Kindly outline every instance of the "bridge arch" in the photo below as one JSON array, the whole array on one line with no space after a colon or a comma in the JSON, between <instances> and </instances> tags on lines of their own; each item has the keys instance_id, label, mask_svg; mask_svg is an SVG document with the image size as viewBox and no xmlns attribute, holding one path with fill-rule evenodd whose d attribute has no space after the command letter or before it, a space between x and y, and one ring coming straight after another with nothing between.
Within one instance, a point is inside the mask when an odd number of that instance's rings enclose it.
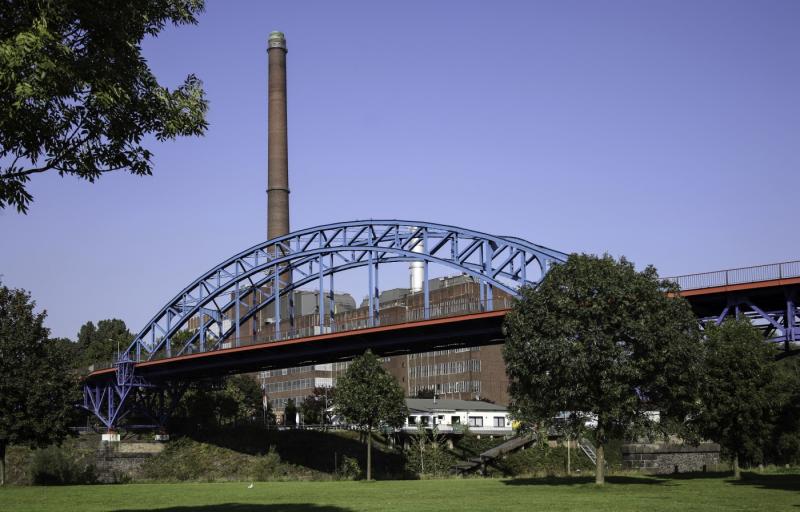
<instances>
[{"instance_id":1,"label":"bridge arch","mask_svg":"<svg viewBox=\"0 0 800 512\"><path fill-rule=\"evenodd\" d=\"M521 286L538 284L552 264L565 261L567 254L519 238L493 235L454 226L418 221L388 220L359 220L325 225L301 230L256 245L231 257L210 269L184 288L153 316L119 358L135 362L217 349L241 339L241 326L269 306L274 312L275 333L290 332L293 326L291 293L301 287L318 281L318 311L325 312L325 300L331 300L335 274L362 266L369 268L368 307L370 321L379 321L378 272L380 265L401 262L421 262L424 270L422 315L429 315L428 265L434 263L471 276L480 286L480 308L493 309L493 290L499 290L516 297ZM289 301L289 318L281 319L281 301ZM190 326L193 321L190 337L176 335ZM325 280L329 280L328 297L323 294ZM319 313L320 328L324 328L324 314ZM290 329L281 329L288 323Z\"/></svg>"}]
</instances>

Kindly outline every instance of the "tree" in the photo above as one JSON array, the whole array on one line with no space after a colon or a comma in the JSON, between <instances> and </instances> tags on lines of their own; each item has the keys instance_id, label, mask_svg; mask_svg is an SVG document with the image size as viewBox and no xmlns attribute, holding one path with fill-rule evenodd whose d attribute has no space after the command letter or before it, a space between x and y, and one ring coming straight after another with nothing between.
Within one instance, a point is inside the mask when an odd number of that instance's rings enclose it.
<instances>
[{"instance_id":1,"label":"tree","mask_svg":"<svg viewBox=\"0 0 800 512\"><path fill-rule=\"evenodd\" d=\"M314 425L324 425L330 423L330 416L327 409L334 403L335 388L323 387L315 387L312 393L305 398L301 404L300 411L303 417L304 423Z\"/></svg>"},{"instance_id":2,"label":"tree","mask_svg":"<svg viewBox=\"0 0 800 512\"><path fill-rule=\"evenodd\" d=\"M90 320L79 329L77 343L80 356L77 362L80 366L87 366L110 361L114 358L118 350L125 350L135 336L127 328L125 322L119 319L106 319L98 322L96 327Z\"/></svg>"},{"instance_id":3,"label":"tree","mask_svg":"<svg viewBox=\"0 0 800 512\"><path fill-rule=\"evenodd\" d=\"M242 420L251 420L255 418L262 407L262 396L261 389L255 378L251 375L244 374L242 375L236 375L228 378L225 389L227 394L234 398L236 405L235 413L232 416L233 421Z\"/></svg>"},{"instance_id":4,"label":"tree","mask_svg":"<svg viewBox=\"0 0 800 512\"><path fill-rule=\"evenodd\" d=\"M728 319L719 326L712 323L706 326L706 377L703 382L702 393L702 409L696 420L703 435L716 442L732 456L734 478L740 479L740 462L761 460L763 444L769 437L775 398L771 392L771 384L775 378L774 351L764 341L764 336L745 318L736 320Z\"/></svg>"},{"instance_id":5,"label":"tree","mask_svg":"<svg viewBox=\"0 0 800 512\"><path fill-rule=\"evenodd\" d=\"M11 289L0 283L0 486L5 482L5 457L8 444L25 444L36 447L62 441L69 433L68 427L75 411L74 404L77 400L77 380L72 372L67 350L62 343L48 339L49 331L42 325L47 312L34 313L35 303L26 291L19 289Z\"/></svg>"},{"instance_id":6,"label":"tree","mask_svg":"<svg viewBox=\"0 0 800 512\"><path fill-rule=\"evenodd\" d=\"M354 359L343 376L338 379L337 386L336 408L340 414L367 434L367 480L371 480L371 450L373 429L381 425L392 427L398 427L402 425L408 413L404 398L404 392L397 382L383 367L378 357L368 350L363 355Z\"/></svg>"},{"instance_id":7,"label":"tree","mask_svg":"<svg viewBox=\"0 0 800 512\"><path fill-rule=\"evenodd\" d=\"M772 423L771 443L767 443L765 457L775 464L789 464L796 465L800 464L800 357L784 357L776 362L775 367L776 377L769 392L776 400L776 413Z\"/></svg>"},{"instance_id":8,"label":"tree","mask_svg":"<svg viewBox=\"0 0 800 512\"><path fill-rule=\"evenodd\" d=\"M264 423L267 428L277 425L276 416L273 410L272 405L269 401L265 401L266 405L264 408L263 413Z\"/></svg>"},{"instance_id":9,"label":"tree","mask_svg":"<svg viewBox=\"0 0 800 512\"><path fill-rule=\"evenodd\" d=\"M141 43L145 36L156 37L168 22L174 25L194 24L204 5L203 0L148 0L92 2L69 0L35 2L14 0L0 4L0 166L0 209L11 205L24 214L33 198L25 187L33 175L48 172L74 176L93 182L107 172L125 170L135 175L151 175L151 153L141 143L145 137L152 136L161 141L183 136L196 136L205 133L207 104L200 80L190 74L179 88L169 90L159 84L141 53Z\"/></svg>"},{"instance_id":10,"label":"tree","mask_svg":"<svg viewBox=\"0 0 800 512\"><path fill-rule=\"evenodd\" d=\"M584 421L587 415L598 418L595 433L597 448L596 483L604 484L604 445L611 437L632 437L645 434L664 434L670 418L675 418L673 425L684 427L686 416L695 410L702 359L699 326L687 302L677 294L674 286L659 279L653 266L639 272L624 258L617 262L611 256L571 255L565 263L552 268L537 289L526 287L505 320L507 336L504 351L513 409L517 418L544 426L552 425L558 412L571 412L570 421ZM653 421L649 411L659 411L662 422Z\"/></svg>"},{"instance_id":11,"label":"tree","mask_svg":"<svg viewBox=\"0 0 800 512\"><path fill-rule=\"evenodd\" d=\"M416 392L415 398L422 399L431 399L435 398L436 394L434 388L421 388Z\"/></svg>"},{"instance_id":12,"label":"tree","mask_svg":"<svg viewBox=\"0 0 800 512\"><path fill-rule=\"evenodd\" d=\"M171 421L172 428L178 431L192 432L197 433L216 430L230 424L236 425L238 420L251 420L257 417L262 407L262 397L260 387L254 378L249 375L236 375L213 380L193 382L182 396Z\"/></svg>"},{"instance_id":13,"label":"tree","mask_svg":"<svg viewBox=\"0 0 800 512\"><path fill-rule=\"evenodd\" d=\"M442 476L447 474L456 461L453 455L447 451L445 436L440 434L436 425L432 425L430 429L418 421L416 431L409 436L410 448L406 455L406 468L420 476L425 475Z\"/></svg>"},{"instance_id":14,"label":"tree","mask_svg":"<svg viewBox=\"0 0 800 512\"><path fill-rule=\"evenodd\" d=\"M284 418L283 422L284 426L296 426L297 416L297 407L295 403L295 400L290 398L287 402L284 408Z\"/></svg>"}]
</instances>

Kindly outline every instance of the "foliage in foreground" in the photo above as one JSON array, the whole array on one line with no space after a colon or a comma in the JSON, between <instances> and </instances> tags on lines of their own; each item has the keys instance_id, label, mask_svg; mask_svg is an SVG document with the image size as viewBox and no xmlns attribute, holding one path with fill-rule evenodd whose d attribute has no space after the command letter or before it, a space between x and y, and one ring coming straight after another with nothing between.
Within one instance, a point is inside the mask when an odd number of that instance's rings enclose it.
<instances>
[{"instance_id":1,"label":"foliage in foreground","mask_svg":"<svg viewBox=\"0 0 800 512\"><path fill-rule=\"evenodd\" d=\"M10 466L7 483L13 485L75 485L92 484L98 482L99 473L96 466L96 442L90 446L80 438L69 438L60 444L35 449L28 446L13 446L9 448L8 455Z\"/></svg>"},{"instance_id":2,"label":"foliage in foreground","mask_svg":"<svg viewBox=\"0 0 800 512\"><path fill-rule=\"evenodd\" d=\"M369 350L364 354L354 359L343 376L337 380L336 409L349 423L357 426L367 434L367 461L366 474L367 480L371 480L371 453L373 429L380 426L398 427L402 425L408 412L405 404L404 393L397 380L385 370L377 357Z\"/></svg>"},{"instance_id":3,"label":"foliage in foreground","mask_svg":"<svg viewBox=\"0 0 800 512\"><path fill-rule=\"evenodd\" d=\"M739 320L729 319L718 326L711 323L706 326L706 348L705 375L702 381L702 409L696 420L704 436L717 442L732 456L735 477L739 478L739 461L763 460L762 446L769 437L772 418L777 405L771 385L775 379L774 350L766 344L760 331L745 318Z\"/></svg>"},{"instance_id":4,"label":"foliage in foreground","mask_svg":"<svg viewBox=\"0 0 800 512\"><path fill-rule=\"evenodd\" d=\"M769 437L765 439L762 449L764 460L754 462L770 462L780 464L800 465L800 357L794 356L778 360L775 365L775 378L770 387L770 392L775 399L776 407L775 414L771 417L772 423Z\"/></svg>"},{"instance_id":5,"label":"foliage in foreground","mask_svg":"<svg viewBox=\"0 0 800 512\"><path fill-rule=\"evenodd\" d=\"M97 482L97 471L93 461L91 452L84 451L77 451L74 447L56 446L50 446L34 452L29 470L31 483L38 485L62 485L91 484Z\"/></svg>"},{"instance_id":6,"label":"foliage in foreground","mask_svg":"<svg viewBox=\"0 0 800 512\"><path fill-rule=\"evenodd\" d=\"M698 396L697 384L702 374L702 352L698 350L701 338L696 319L686 300L674 294L674 287L660 279L652 266L639 273L625 258L616 261L608 255L601 257L572 254L566 263L553 267L538 288L524 288L520 299L506 318L507 337L504 352L514 415L539 426L552 424L558 412L577 411L596 418L597 482L603 483L603 447L610 437L627 438L656 433L671 425L679 425L695 410ZM661 411L662 422L655 423L647 413L654 410ZM585 420L576 414L571 421L579 423Z\"/></svg>"},{"instance_id":7,"label":"foliage in foreground","mask_svg":"<svg viewBox=\"0 0 800 512\"><path fill-rule=\"evenodd\" d=\"M34 313L35 304L25 290L11 289L0 284L0 486L5 482L6 448L11 444L42 446L63 441L69 434L68 427L74 422L75 414L73 404L77 399L77 380L70 370L71 362L61 343L48 339L49 331L42 325L47 313Z\"/></svg>"},{"instance_id":8,"label":"foliage in foreground","mask_svg":"<svg viewBox=\"0 0 800 512\"><path fill-rule=\"evenodd\" d=\"M196 15L203 10L203 0L142 0L134 2L87 2L83 0L35 1L14 0L0 3L0 163L0 209L11 206L24 213L33 199L26 186L33 175L48 172L74 176L93 182L107 172L125 170L135 175L151 175L151 153L141 143L148 135L163 140L203 134L207 126L205 117L207 106L201 82L191 74L177 89L169 90L158 83L141 54L141 42L147 36L157 36L167 24L179 25L196 23Z\"/></svg>"}]
</instances>

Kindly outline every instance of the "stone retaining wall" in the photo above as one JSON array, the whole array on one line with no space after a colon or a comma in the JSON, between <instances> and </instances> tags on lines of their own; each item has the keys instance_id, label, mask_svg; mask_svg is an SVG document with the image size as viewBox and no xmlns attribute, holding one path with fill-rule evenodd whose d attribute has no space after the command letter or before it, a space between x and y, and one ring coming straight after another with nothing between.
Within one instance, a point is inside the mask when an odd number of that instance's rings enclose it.
<instances>
[{"instance_id":1,"label":"stone retaining wall","mask_svg":"<svg viewBox=\"0 0 800 512\"><path fill-rule=\"evenodd\" d=\"M703 443L696 446L685 444L673 444L657 443L655 444L628 444L622 446L623 469L637 470L652 474L663 474L705 471L716 466L720 463L720 448L718 444L712 443Z\"/></svg>"},{"instance_id":2,"label":"stone retaining wall","mask_svg":"<svg viewBox=\"0 0 800 512\"><path fill-rule=\"evenodd\" d=\"M127 443L123 442L109 443L103 442L97 452L95 458L95 464L99 481L106 483L113 483L129 481L138 477L142 464L149 458L163 451L165 444L158 442L135 442Z\"/></svg>"}]
</instances>

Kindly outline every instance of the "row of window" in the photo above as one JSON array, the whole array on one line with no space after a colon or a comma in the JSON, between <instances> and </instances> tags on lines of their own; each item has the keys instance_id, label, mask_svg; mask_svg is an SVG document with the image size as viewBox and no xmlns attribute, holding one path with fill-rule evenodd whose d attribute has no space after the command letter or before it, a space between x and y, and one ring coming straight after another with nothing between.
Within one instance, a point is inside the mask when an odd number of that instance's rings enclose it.
<instances>
[{"instance_id":1,"label":"row of window","mask_svg":"<svg viewBox=\"0 0 800 512\"><path fill-rule=\"evenodd\" d=\"M289 375L292 374L305 373L310 372L314 370L314 365L305 365L307 366L302 366L280 369L273 370L269 370L261 372L261 378L264 379L272 377Z\"/></svg>"},{"instance_id":2,"label":"row of window","mask_svg":"<svg viewBox=\"0 0 800 512\"><path fill-rule=\"evenodd\" d=\"M295 396L297 397L284 398L280 398L270 399L269 402L273 410L280 410L285 409L286 405L290 399L294 401L296 406L300 407L299 406L303 401L306 398L302 396Z\"/></svg>"},{"instance_id":3,"label":"row of window","mask_svg":"<svg viewBox=\"0 0 800 512\"><path fill-rule=\"evenodd\" d=\"M423 358L431 356L443 356L447 355L467 352L472 351L479 351L481 347L469 347L467 348L463 348L443 350L428 352L424 353L410 354L408 358L413 359Z\"/></svg>"},{"instance_id":4,"label":"row of window","mask_svg":"<svg viewBox=\"0 0 800 512\"><path fill-rule=\"evenodd\" d=\"M481 361L476 359L472 359L467 361L455 361L445 362L433 365L427 365L415 366L410 368L410 378L422 378L432 376L459 374L469 372L480 372L481 368Z\"/></svg>"},{"instance_id":5,"label":"row of window","mask_svg":"<svg viewBox=\"0 0 800 512\"><path fill-rule=\"evenodd\" d=\"M468 425L471 427L484 427L484 418L481 416L470 416L468 419ZM492 426L496 428L501 428L506 426L506 418L503 416L494 416L492 419L493 423Z\"/></svg>"},{"instance_id":6,"label":"row of window","mask_svg":"<svg viewBox=\"0 0 800 512\"><path fill-rule=\"evenodd\" d=\"M418 421L421 425L426 426L430 425L431 417L427 416L409 416L407 421L409 425L416 425ZM468 427L484 427L484 416L468 416ZM507 422L505 416L494 416L492 419L492 427L497 428L502 428L506 426ZM458 425L462 422L459 416L451 416L450 421L450 425ZM444 423L444 416L438 416L438 418L434 418L434 423L439 424Z\"/></svg>"},{"instance_id":7,"label":"row of window","mask_svg":"<svg viewBox=\"0 0 800 512\"><path fill-rule=\"evenodd\" d=\"M315 378L304 378L295 380L278 382L268 383L266 385L266 389L267 393L271 393L305 389L313 389L315 384Z\"/></svg>"},{"instance_id":8,"label":"row of window","mask_svg":"<svg viewBox=\"0 0 800 512\"><path fill-rule=\"evenodd\" d=\"M481 381L477 380L473 381L460 381L441 383L429 386L419 385L421 386L413 386L412 391L412 396L416 396L419 391L427 390L433 387L436 394L459 393L481 393Z\"/></svg>"}]
</instances>

